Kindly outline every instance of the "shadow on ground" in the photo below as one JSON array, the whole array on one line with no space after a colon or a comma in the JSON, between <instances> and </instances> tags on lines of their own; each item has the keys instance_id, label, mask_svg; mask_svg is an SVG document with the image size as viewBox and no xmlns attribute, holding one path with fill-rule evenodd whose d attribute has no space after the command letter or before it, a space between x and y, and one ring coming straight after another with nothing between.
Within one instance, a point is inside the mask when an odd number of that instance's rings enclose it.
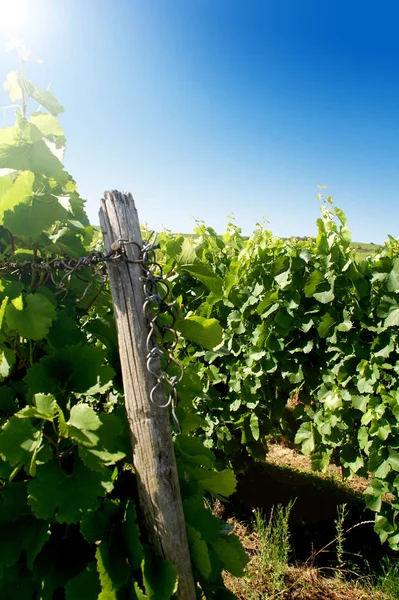
<instances>
[{"instance_id":1,"label":"shadow on ground","mask_svg":"<svg viewBox=\"0 0 399 600\"><path fill-rule=\"evenodd\" d=\"M366 509L361 495L335 482L310 473L303 473L273 464L255 462L250 465L245 473L238 475L237 491L226 506L224 517L233 516L245 522L253 521L253 509L260 509L268 519L273 507L278 504L287 505L290 501L294 501L290 518L290 530L292 538L293 561L308 562L317 567L333 568L336 561L336 544L331 544L326 551L320 551L336 537L336 526L334 522L337 518L339 505L347 504L347 515L344 522L344 531L350 530L345 536L345 559L349 566L366 571L377 569L383 556L390 552L387 545L381 545L379 538L373 531L374 513Z\"/></svg>"}]
</instances>

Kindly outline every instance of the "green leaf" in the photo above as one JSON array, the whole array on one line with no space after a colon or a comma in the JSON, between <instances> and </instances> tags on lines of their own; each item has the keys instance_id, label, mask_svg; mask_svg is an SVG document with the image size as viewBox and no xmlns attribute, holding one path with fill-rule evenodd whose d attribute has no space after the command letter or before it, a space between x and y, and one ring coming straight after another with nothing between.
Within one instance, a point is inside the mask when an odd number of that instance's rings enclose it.
<instances>
[{"instance_id":1,"label":"green leaf","mask_svg":"<svg viewBox=\"0 0 399 600\"><path fill-rule=\"evenodd\" d=\"M314 451L315 447L314 436L313 431L313 427L312 423L306 422L302 423L297 432L295 438L295 444L302 444L302 451L304 455L309 455Z\"/></svg>"},{"instance_id":2,"label":"green leaf","mask_svg":"<svg viewBox=\"0 0 399 600\"><path fill-rule=\"evenodd\" d=\"M238 537L233 534L219 539L215 542L211 544L223 566L226 570L236 577L240 577L243 575L245 566L248 562L248 558L244 550Z\"/></svg>"},{"instance_id":3,"label":"green leaf","mask_svg":"<svg viewBox=\"0 0 399 600\"><path fill-rule=\"evenodd\" d=\"M223 330L218 321L213 318L208 319L200 316L190 316L176 322L176 328L184 337L190 341L198 344L208 349L212 349L221 344L223 337Z\"/></svg>"},{"instance_id":4,"label":"green leaf","mask_svg":"<svg viewBox=\"0 0 399 600\"><path fill-rule=\"evenodd\" d=\"M33 196L33 187L35 178L34 173L28 171L24 171L17 176L14 182L11 183L6 193L2 197L0 207L0 224L4 224L4 216L7 211L14 211L17 206L21 204L26 204L30 202Z\"/></svg>"},{"instance_id":5,"label":"green leaf","mask_svg":"<svg viewBox=\"0 0 399 600\"><path fill-rule=\"evenodd\" d=\"M320 400L326 407L328 409L332 411L337 410L337 409L342 407L342 399L339 393L333 390L329 391L320 398Z\"/></svg>"},{"instance_id":6,"label":"green leaf","mask_svg":"<svg viewBox=\"0 0 399 600\"><path fill-rule=\"evenodd\" d=\"M13 482L2 485L2 489L0 491L0 523L13 522L32 517L31 511L27 505L27 484L24 482Z\"/></svg>"},{"instance_id":7,"label":"green leaf","mask_svg":"<svg viewBox=\"0 0 399 600\"><path fill-rule=\"evenodd\" d=\"M340 456L340 460L342 465L347 468L353 473L355 473L364 466L364 462L362 457L356 448L350 444L344 444L341 449Z\"/></svg>"},{"instance_id":8,"label":"green leaf","mask_svg":"<svg viewBox=\"0 0 399 600\"><path fill-rule=\"evenodd\" d=\"M208 425L207 421L204 418L197 414L191 413L187 413L182 420L180 418L180 423L182 434L186 435L193 431L194 431L201 427L205 429Z\"/></svg>"},{"instance_id":9,"label":"green leaf","mask_svg":"<svg viewBox=\"0 0 399 600\"><path fill-rule=\"evenodd\" d=\"M45 521L39 520L31 516L17 521L9 522L3 522L1 525L0 548L0 568L3 566L10 566L18 560L22 553L26 553L27 565L31 570L35 559L45 544L49 537L49 524Z\"/></svg>"},{"instance_id":10,"label":"green leaf","mask_svg":"<svg viewBox=\"0 0 399 600\"><path fill-rule=\"evenodd\" d=\"M352 236L351 232L349 228L345 226L342 226L340 230L341 236L344 241L349 244L351 242Z\"/></svg>"},{"instance_id":11,"label":"green leaf","mask_svg":"<svg viewBox=\"0 0 399 600\"><path fill-rule=\"evenodd\" d=\"M212 569L208 548L206 542L201 538L201 534L187 523L186 528L191 557L194 564L204 578L206 579L210 576Z\"/></svg>"},{"instance_id":12,"label":"green leaf","mask_svg":"<svg viewBox=\"0 0 399 600\"><path fill-rule=\"evenodd\" d=\"M396 451L390 448L389 452L389 456L388 461L393 470L399 472L399 452Z\"/></svg>"},{"instance_id":13,"label":"green leaf","mask_svg":"<svg viewBox=\"0 0 399 600\"><path fill-rule=\"evenodd\" d=\"M4 347L0 347L0 381L2 381L6 378L12 373L16 360L16 353L8 348Z\"/></svg>"},{"instance_id":14,"label":"green leaf","mask_svg":"<svg viewBox=\"0 0 399 600\"><path fill-rule=\"evenodd\" d=\"M317 222L319 226L319 232L316 238L316 247L318 251L321 255L328 255L330 250L327 237L323 230L324 226L324 223L323 225L323 229L321 226L322 220L318 218Z\"/></svg>"},{"instance_id":15,"label":"green leaf","mask_svg":"<svg viewBox=\"0 0 399 600\"><path fill-rule=\"evenodd\" d=\"M320 471L324 472L330 464L331 456L331 452L316 451L312 453L311 458L311 463L313 471Z\"/></svg>"},{"instance_id":16,"label":"green leaf","mask_svg":"<svg viewBox=\"0 0 399 600\"><path fill-rule=\"evenodd\" d=\"M365 413L367 409L369 398L369 396L357 395L355 395L351 397L353 407L362 412Z\"/></svg>"},{"instance_id":17,"label":"green leaf","mask_svg":"<svg viewBox=\"0 0 399 600\"><path fill-rule=\"evenodd\" d=\"M33 456L38 450L42 443L42 431L34 427L30 420L17 418L19 416L12 416L8 422L0 429L0 454L11 466L15 466L21 463L29 464Z\"/></svg>"},{"instance_id":18,"label":"green leaf","mask_svg":"<svg viewBox=\"0 0 399 600\"><path fill-rule=\"evenodd\" d=\"M363 450L365 449L369 441L368 430L366 427L363 426L359 428L358 433L358 437L359 447L362 451Z\"/></svg>"},{"instance_id":19,"label":"green leaf","mask_svg":"<svg viewBox=\"0 0 399 600\"><path fill-rule=\"evenodd\" d=\"M117 565L113 559L114 558L107 543L103 541L97 548L95 556L97 561L97 569L101 585L101 592L98 597L98 600L118 600L118 590L127 582L129 575L128 566L121 561Z\"/></svg>"},{"instance_id":20,"label":"green leaf","mask_svg":"<svg viewBox=\"0 0 399 600\"><path fill-rule=\"evenodd\" d=\"M180 269L191 274L194 277L200 281L218 298L222 298L223 294L223 281L207 264L201 263L197 263L195 264L185 264L181 265Z\"/></svg>"},{"instance_id":21,"label":"green leaf","mask_svg":"<svg viewBox=\"0 0 399 600\"><path fill-rule=\"evenodd\" d=\"M18 72L14 71L8 73L6 77L6 81L2 84L5 91L9 93L11 103L15 104L14 103L22 98L22 88L20 84Z\"/></svg>"},{"instance_id":22,"label":"green leaf","mask_svg":"<svg viewBox=\"0 0 399 600\"><path fill-rule=\"evenodd\" d=\"M39 418L44 420L53 421L59 414L60 409L53 396L49 394L48 395L40 394L36 394L33 400L35 405L31 406L27 406L20 410L17 415L20 418Z\"/></svg>"},{"instance_id":23,"label":"green leaf","mask_svg":"<svg viewBox=\"0 0 399 600\"><path fill-rule=\"evenodd\" d=\"M259 420L255 412L251 412L250 423L250 427L253 438L257 441L259 440Z\"/></svg>"},{"instance_id":24,"label":"green leaf","mask_svg":"<svg viewBox=\"0 0 399 600\"><path fill-rule=\"evenodd\" d=\"M69 581L66 587L66 600L88 600L91 598L98 598L101 591L101 588L98 574L96 568L96 562L92 562L87 565L87 567L79 573L76 577Z\"/></svg>"},{"instance_id":25,"label":"green leaf","mask_svg":"<svg viewBox=\"0 0 399 600\"><path fill-rule=\"evenodd\" d=\"M224 498L226 498L233 494L236 488L236 478L234 474L231 470L226 469L221 471L197 470L198 481L201 486L212 494Z\"/></svg>"},{"instance_id":26,"label":"green leaf","mask_svg":"<svg viewBox=\"0 0 399 600\"><path fill-rule=\"evenodd\" d=\"M131 453L131 447L128 435L126 419L123 423L115 414L99 414L99 418L101 425L96 431L95 435L97 439L94 446L87 445L83 446L79 446L79 454L85 465L94 470L103 471L104 466L111 466L123 458Z\"/></svg>"},{"instance_id":27,"label":"green leaf","mask_svg":"<svg viewBox=\"0 0 399 600\"><path fill-rule=\"evenodd\" d=\"M89 543L93 544L105 538L108 533L113 530L114 523L116 516L120 510L120 500L104 498L98 508L89 510L83 516L81 520L80 529L84 537Z\"/></svg>"},{"instance_id":28,"label":"green leaf","mask_svg":"<svg viewBox=\"0 0 399 600\"><path fill-rule=\"evenodd\" d=\"M322 318L320 321L317 329L318 333L321 338L325 338L327 337L330 330L335 323L335 319L334 318L330 313L326 313Z\"/></svg>"},{"instance_id":29,"label":"green leaf","mask_svg":"<svg viewBox=\"0 0 399 600\"><path fill-rule=\"evenodd\" d=\"M387 518L382 515L376 515L375 521L374 530L379 536L382 543L386 541L388 537L388 534L394 531L394 528Z\"/></svg>"},{"instance_id":30,"label":"green leaf","mask_svg":"<svg viewBox=\"0 0 399 600\"><path fill-rule=\"evenodd\" d=\"M208 543L217 540L222 533L226 523L225 523L212 514L210 510L205 507L204 498L201 492L196 495L191 496L183 502L183 507L186 524L190 525L200 533L202 539Z\"/></svg>"},{"instance_id":31,"label":"green leaf","mask_svg":"<svg viewBox=\"0 0 399 600\"><path fill-rule=\"evenodd\" d=\"M169 600L177 589L177 575L175 569L170 561L159 559L145 547L145 558L142 563L143 580L146 593L149 600Z\"/></svg>"},{"instance_id":32,"label":"green leaf","mask_svg":"<svg viewBox=\"0 0 399 600\"><path fill-rule=\"evenodd\" d=\"M94 446L98 441L97 431L101 425L100 419L91 407L85 404L79 404L72 407L69 420L67 422L69 437L70 437L81 444L88 446Z\"/></svg>"},{"instance_id":33,"label":"green leaf","mask_svg":"<svg viewBox=\"0 0 399 600\"><path fill-rule=\"evenodd\" d=\"M28 370L25 380L29 388L31 394L40 392L51 393L56 397L71 392L82 394L90 393L90 391L97 383L106 384L112 379L114 372L108 365L103 365L107 354L102 348L91 345L83 346L78 345L60 349L49 356L45 356Z\"/></svg>"},{"instance_id":34,"label":"green leaf","mask_svg":"<svg viewBox=\"0 0 399 600\"><path fill-rule=\"evenodd\" d=\"M140 586L136 583L138 582L134 582L134 586L131 600L149 600L147 595L144 594L139 587Z\"/></svg>"},{"instance_id":35,"label":"green leaf","mask_svg":"<svg viewBox=\"0 0 399 600\"><path fill-rule=\"evenodd\" d=\"M10 387L2 385L0 398L0 410L9 413L13 413L17 412L18 408L16 401L16 394L14 390Z\"/></svg>"},{"instance_id":36,"label":"green leaf","mask_svg":"<svg viewBox=\"0 0 399 600\"><path fill-rule=\"evenodd\" d=\"M47 230L58 221L64 220L68 217L68 213L57 197L44 192L42 195L37 194L24 198L24 201L15 206L13 210L9 210L5 212L3 220L4 226L11 230L17 236L23 239L28 240L36 239L42 232ZM10 190L10 194L15 191Z\"/></svg>"},{"instance_id":37,"label":"green leaf","mask_svg":"<svg viewBox=\"0 0 399 600\"><path fill-rule=\"evenodd\" d=\"M399 308L396 308L392 307L386 319L385 318L384 326L387 327L398 326L399 324Z\"/></svg>"},{"instance_id":38,"label":"green leaf","mask_svg":"<svg viewBox=\"0 0 399 600\"><path fill-rule=\"evenodd\" d=\"M69 316L64 314L60 314L57 320L53 324L47 336L48 343L55 349L60 349L66 346L72 346L82 344L86 342L86 338L81 328L76 320Z\"/></svg>"},{"instance_id":39,"label":"green leaf","mask_svg":"<svg viewBox=\"0 0 399 600\"><path fill-rule=\"evenodd\" d=\"M182 242L181 250L180 254L175 257L179 264L192 265L193 263L200 262L196 254L195 249L193 245L188 237L184 237L183 244Z\"/></svg>"},{"instance_id":40,"label":"green leaf","mask_svg":"<svg viewBox=\"0 0 399 600\"><path fill-rule=\"evenodd\" d=\"M28 503L39 519L49 519L54 518L61 523L77 523L88 510L96 509L99 503L99 498L112 490L111 476L106 476L86 468L76 457L74 467L70 474L66 473L55 460L37 468L36 478L30 482L28 487L29 493Z\"/></svg>"},{"instance_id":41,"label":"green leaf","mask_svg":"<svg viewBox=\"0 0 399 600\"><path fill-rule=\"evenodd\" d=\"M398 258L393 262L393 266L392 270L389 275L387 283L387 287L388 291L393 292L398 292L399 290L399 260Z\"/></svg>"},{"instance_id":42,"label":"green leaf","mask_svg":"<svg viewBox=\"0 0 399 600\"><path fill-rule=\"evenodd\" d=\"M334 210L335 214L338 218L342 225L345 225L347 220L345 213L339 208L338 207L334 207Z\"/></svg>"},{"instance_id":43,"label":"green leaf","mask_svg":"<svg viewBox=\"0 0 399 600\"><path fill-rule=\"evenodd\" d=\"M364 492L366 496L366 506L371 510L378 512L380 512L381 508L382 500L383 495L388 491L385 484L381 481L379 479L373 478L370 483L368 487Z\"/></svg>"},{"instance_id":44,"label":"green leaf","mask_svg":"<svg viewBox=\"0 0 399 600\"><path fill-rule=\"evenodd\" d=\"M289 269L274 277L274 279L278 286L282 289L286 288L290 283L291 281L291 269Z\"/></svg>"},{"instance_id":45,"label":"green leaf","mask_svg":"<svg viewBox=\"0 0 399 600\"><path fill-rule=\"evenodd\" d=\"M2 329L5 312L9 298L7 296L2 300L0 308L0 330Z\"/></svg>"},{"instance_id":46,"label":"green leaf","mask_svg":"<svg viewBox=\"0 0 399 600\"><path fill-rule=\"evenodd\" d=\"M48 110L50 114L56 117L60 113L64 112L64 107L58 102L54 96L50 91L41 89L36 87L32 82L24 78L24 85L25 89L29 96L35 100L42 106Z\"/></svg>"},{"instance_id":47,"label":"green leaf","mask_svg":"<svg viewBox=\"0 0 399 600\"><path fill-rule=\"evenodd\" d=\"M60 138L63 144L65 143L65 135L57 119L53 115L41 112L37 112L31 115L30 122L36 126L46 138Z\"/></svg>"},{"instance_id":48,"label":"green leaf","mask_svg":"<svg viewBox=\"0 0 399 600\"><path fill-rule=\"evenodd\" d=\"M215 457L212 451L205 447L203 441L200 437L193 437L185 435L176 436L175 447L178 454L182 459L196 465L201 465L207 467L213 467L215 463Z\"/></svg>"},{"instance_id":49,"label":"green leaf","mask_svg":"<svg viewBox=\"0 0 399 600\"><path fill-rule=\"evenodd\" d=\"M41 340L45 337L57 315L54 305L40 292L35 294L28 294L25 298L25 307L21 310L17 310L13 304L9 305L6 312L7 325L12 329L16 330L19 335L31 340Z\"/></svg>"},{"instance_id":50,"label":"green leaf","mask_svg":"<svg viewBox=\"0 0 399 600\"><path fill-rule=\"evenodd\" d=\"M14 127L0 130L0 168L14 169L20 171L31 171L31 172L44 175L49 178L53 178L60 183L64 183L68 180L62 164L51 151L43 140L40 130L33 124L25 122L22 127Z\"/></svg>"},{"instance_id":51,"label":"green leaf","mask_svg":"<svg viewBox=\"0 0 399 600\"><path fill-rule=\"evenodd\" d=\"M317 288L321 283L325 282L325 275L319 270L316 269L311 271L310 277L308 282L304 288L305 296L308 298L312 297L315 292Z\"/></svg>"},{"instance_id":52,"label":"green leaf","mask_svg":"<svg viewBox=\"0 0 399 600\"><path fill-rule=\"evenodd\" d=\"M137 523L137 515L135 505L130 499L127 503L124 514L122 525L124 539L126 546L129 563L132 570L137 570L139 569L143 559L143 550L140 538L140 532Z\"/></svg>"},{"instance_id":53,"label":"green leaf","mask_svg":"<svg viewBox=\"0 0 399 600\"><path fill-rule=\"evenodd\" d=\"M335 295L332 289L318 293L314 293L313 296L316 300L324 304L326 304L331 303L334 299Z\"/></svg>"}]
</instances>

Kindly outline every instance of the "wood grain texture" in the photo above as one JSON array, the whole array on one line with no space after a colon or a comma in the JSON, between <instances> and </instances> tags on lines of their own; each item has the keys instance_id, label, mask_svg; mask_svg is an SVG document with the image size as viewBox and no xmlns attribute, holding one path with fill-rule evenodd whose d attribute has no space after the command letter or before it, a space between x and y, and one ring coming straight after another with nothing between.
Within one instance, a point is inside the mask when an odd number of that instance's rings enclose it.
<instances>
[{"instance_id":1,"label":"wood grain texture","mask_svg":"<svg viewBox=\"0 0 399 600\"><path fill-rule=\"evenodd\" d=\"M142 277L144 273L140 264L131 264L119 259L107 263L117 329L126 408L133 452L133 462L137 475L141 511L152 549L157 556L170 560L174 565L179 577L178 598L182 600L192 600L196 598L175 459L168 410L156 407L148 398L156 379L146 370L146 341L149 330L147 320L143 312L144 295ZM113 191L105 192L100 211L100 224L103 236L105 253L111 252L111 244L119 239L130 240L142 245L139 220L133 198L130 194ZM138 259L139 250L135 245L126 245L127 259ZM158 403L165 403L164 399L158 395L156 399Z\"/></svg>"}]
</instances>

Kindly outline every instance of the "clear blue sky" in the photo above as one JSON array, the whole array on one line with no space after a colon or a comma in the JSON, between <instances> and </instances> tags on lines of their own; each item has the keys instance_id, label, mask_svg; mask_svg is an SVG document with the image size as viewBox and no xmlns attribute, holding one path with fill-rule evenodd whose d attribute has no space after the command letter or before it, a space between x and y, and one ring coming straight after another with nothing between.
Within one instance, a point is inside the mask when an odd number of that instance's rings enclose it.
<instances>
[{"instance_id":1,"label":"clear blue sky","mask_svg":"<svg viewBox=\"0 0 399 600\"><path fill-rule=\"evenodd\" d=\"M99 202L104 190L114 188L133 192L141 219L153 228L189 232L198 218L222 232L231 212L246 234L265 216L276 236L315 235L315 221L319 214L317 185L328 185L327 191L347 214L354 241L382 243L389 233L399 237L399 45L398 28L399 6L398 1L316 0L17 0L0 0L1 13L20 2L25 8L25 16L14 26L0 17L0 76L16 66L16 56L3 50L10 34L21 38L45 64L28 63L28 75L45 87L50 82L52 91L67 109L61 119L68 141L65 164L78 183L92 222L96 224ZM6 93L0 91L0 105L8 103Z\"/></svg>"}]
</instances>

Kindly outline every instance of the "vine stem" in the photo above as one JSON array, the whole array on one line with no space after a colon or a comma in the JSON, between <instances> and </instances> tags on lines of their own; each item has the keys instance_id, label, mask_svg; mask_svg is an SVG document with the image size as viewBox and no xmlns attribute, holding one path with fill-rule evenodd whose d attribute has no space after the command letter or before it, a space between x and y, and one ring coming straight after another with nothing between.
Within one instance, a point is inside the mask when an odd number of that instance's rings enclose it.
<instances>
[{"instance_id":1,"label":"vine stem","mask_svg":"<svg viewBox=\"0 0 399 600\"><path fill-rule=\"evenodd\" d=\"M20 69L21 84L22 96L22 110L23 116L26 120L27 107L26 96L25 96L24 75L23 64L22 53L21 48L19 51Z\"/></svg>"}]
</instances>

